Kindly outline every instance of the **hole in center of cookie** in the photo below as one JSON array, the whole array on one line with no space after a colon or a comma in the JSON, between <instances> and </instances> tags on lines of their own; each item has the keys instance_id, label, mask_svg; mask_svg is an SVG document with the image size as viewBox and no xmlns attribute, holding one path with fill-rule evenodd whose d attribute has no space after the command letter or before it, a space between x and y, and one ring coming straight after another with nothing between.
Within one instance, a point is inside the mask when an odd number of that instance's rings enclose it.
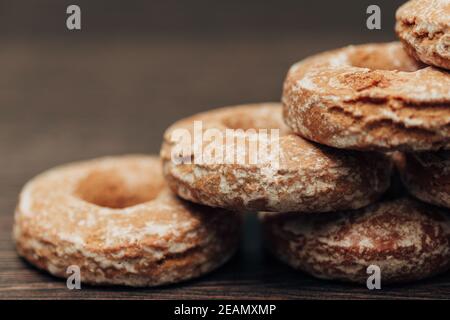
<instances>
[{"instance_id":1,"label":"hole in center of cookie","mask_svg":"<svg viewBox=\"0 0 450 320\"><path fill-rule=\"evenodd\" d=\"M388 70L392 71L394 70L406 72L414 72L425 67L425 66L421 64L409 56L404 50L399 47L394 49L388 47L383 49L369 51L357 50L353 53L349 55L350 64L355 67L367 68L373 70Z\"/></svg>"},{"instance_id":2,"label":"hole in center of cookie","mask_svg":"<svg viewBox=\"0 0 450 320\"><path fill-rule=\"evenodd\" d=\"M150 201L156 197L161 189L162 185L162 181L152 181L151 173L133 173L121 174L112 169L108 170L94 171L90 173L80 181L74 193L80 198L85 201L99 206L117 209L126 208Z\"/></svg>"}]
</instances>

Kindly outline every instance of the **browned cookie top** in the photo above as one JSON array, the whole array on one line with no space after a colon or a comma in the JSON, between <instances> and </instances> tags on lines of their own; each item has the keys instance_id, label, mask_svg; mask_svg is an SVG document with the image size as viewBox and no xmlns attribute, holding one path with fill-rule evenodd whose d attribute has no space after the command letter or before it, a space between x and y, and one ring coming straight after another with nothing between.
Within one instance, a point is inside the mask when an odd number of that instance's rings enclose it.
<instances>
[{"instance_id":1,"label":"browned cookie top","mask_svg":"<svg viewBox=\"0 0 450 320\"><path fill-rule=\"evenodd\" d=\"M418 151L450 147L450 75L445 71L431 67L422 68L404 52L399 42L351 46L329 52L322 53L299 62L291 67L285 80L283 94L284 120L293 131L308 139L337 148L367 150L409 150Z\"/></svg>"},{"instance_id":2,"label":"browned cookie top","mask_svg":"<svg viewBox=\"0 0 450 320\"><path fill-rule=\"evenodd\" d=\"M397 199L397 200L381 202L358 210L317 215L305 214L262 214L268 244L274 253L292 266L321 278L336 279L364 283L368 277L366 270L371 264L380 267L382 283L417 280L448 269L450 265L450 215L448 211L408 198Z\"/></svg>"}]
</instances>

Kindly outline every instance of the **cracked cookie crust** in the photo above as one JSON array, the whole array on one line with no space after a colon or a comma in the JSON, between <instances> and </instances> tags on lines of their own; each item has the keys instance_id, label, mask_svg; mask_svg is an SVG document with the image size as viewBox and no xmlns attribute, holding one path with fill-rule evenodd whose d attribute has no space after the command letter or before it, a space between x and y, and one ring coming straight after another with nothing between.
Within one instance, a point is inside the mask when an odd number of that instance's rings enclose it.
<instances>
[{"instance_id":1,"label":"cracked cookie crust","mask_svg":"<svg viewBox=\"0 0 450 320\"><path fill-rule=\"evenodd\" d=\"M450 0L414 0L406 3L399 8L396 13L396 33L404 45L405 49L415 58L426 64L432 65L450 70Z\"/></svg>"}]
</instances>

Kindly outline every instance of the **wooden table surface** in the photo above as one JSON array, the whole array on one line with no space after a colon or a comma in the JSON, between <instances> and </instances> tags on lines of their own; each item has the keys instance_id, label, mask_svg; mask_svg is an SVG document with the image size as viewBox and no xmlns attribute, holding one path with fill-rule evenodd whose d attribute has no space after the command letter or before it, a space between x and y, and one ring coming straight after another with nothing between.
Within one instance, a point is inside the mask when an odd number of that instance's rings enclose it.
<instances>
[{"instance_id":1,"label":"wooden table surface","mask_svg":"<svg viewBox=\"0 0 450 320\"><path fill-rule=\"evenodd\" d=\"M247 102L279 100L283 76L291 63L313 52L357 42L384 40L375 34L369 39L360 35L305 34L299 42L297 35L221 38L131 39L118 37L100 42L76 38L57 41L29 39L25 41L12 40L2 43L0 56L0 299L128 299L227 298L234 299L271 298L275 299L324 298L448 298L450 294L450 273L413 284L383 288L377 291L369 291L365 287L318 280L291 269L269 256L263 249L258 224L254 216L247 216L241 247L237 255L222 268L202 278L177 285L151 289L108 288L83 286L79 291L66 289L65 282L38 271L17 256L11 238L13 213L19 191L23 184L34 175L57 164L104 155L131 153L158 153L162 131L173 121L198 111L220 106Z\"/></svg>"}]
</instances>

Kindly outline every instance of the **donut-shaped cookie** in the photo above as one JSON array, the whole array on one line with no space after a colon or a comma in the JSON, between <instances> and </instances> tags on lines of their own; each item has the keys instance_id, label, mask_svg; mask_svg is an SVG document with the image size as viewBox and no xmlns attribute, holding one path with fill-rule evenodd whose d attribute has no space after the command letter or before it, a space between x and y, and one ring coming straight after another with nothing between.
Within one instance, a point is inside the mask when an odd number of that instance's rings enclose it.
<instances>
[{"instance_id":1,"label":"donut-shaped cookie","mask_svg":"<svg viewBox=\"0 0 450 320\"><path fill-rule=\"evenodd\" d=\"M450 69L450 0L413 0L407 2L398 9L396 13L396 32L408 52L414 57L424 63L447 69Z\"/></svg>"},{"instance_id":2,"label":"donut-shaped cookie","mask_svg":"<svg viewBox=\"0 0 450 320\"><path fill-rule=\"evenodd\" d=\"M194 202L215 207L246 211L272 211L283 212L290 211L321 212L362 207L374 201L388 188L391 169L390 161L380 154L338 150L315 144L289 132L282 120L282 109L280 104L268 103L227 107L198 114L175 123L165 132L161 155L163 162L163 171L170 188L181 197ZM237 129L236 134L241 137L250 137L246 132L269 128L279 130L279 136L272 139L256 136L257 143L268 140L269 149L276 145L279 151L277 157L263 157L252 163L246 154L245 161L237 162L205 162L197 161L195 150L205 149L212 140L191 138L185 141L185 135L195 135L194 130L195 123L202 123L204 132L212 128L217 133L225 133L227 129ZM177 162L173 160L178 150L185 150L183 157L186 161ZM225 140L223 150L227 152L234 147ZM183 139L179 139L181 133L185 132Z\"/></svg>"},{"instance_id":3,"label":"donut-shaped cookie","mask_svg":"<svg viewBox=\"0 0 450 320\"><path fill-rule=\"evenodd\" d=\"M437 152L413 153L405 153L396 158L396 162L403 182L411 194L420 199L429 203L445 207L450 208L450 151L441 151Z\"/></svg>"},{"instance_id":4,"label":"donut-shaped cookie","mask_svg":"<svg viewBox=\"0 0 450 320\"><path fill-rule=\"evenodd\" d=\"M420 69L416 62L406 54L399 42L392 43L351 46L310 57L292 66L284 83L283 100L285 121L292 130L306 138L319 143L339 148L349 149L390 151L397 150L431 150L450 147L450 77L448 72L432 67Z\"/></svg>"},{"instance_id":5,"label":"donut-shaped cookie","mask_svg":"<svg viewBox=\"0 0 450 320\"><path fill-rule=\"evenodd\" d=\"M15 216L14 236L19 254L34 265L60 277L68 277L67 268L72 265L80 267L81 283L139 286L152 286L178 282L202 275L220 266L233 254L237 246L241 218L239 214L219 209L214 209L187 203L173 195L164 183L161 172L160 160L156 157L136 155L109 157L66 165L47 171L28 182L21 193Z\"/></svg>"},{"instance_id":6,"label":"donut-shaped cookie","mask_svg":"<svg viewBox=\"0 0 450 320\"><path fill-rule=\"evenodd\" d=\"M369 276L367 269L371 264L380 267L382 284L411 281L425 278L450 269L450 216L448 211L406 197L394 200L381 202L359 210L331 213L323 215L262 213L260 217L262 221L266 244L277 257L291 266L319 278L365 283Z\"/></svg>"}]
</instances>

